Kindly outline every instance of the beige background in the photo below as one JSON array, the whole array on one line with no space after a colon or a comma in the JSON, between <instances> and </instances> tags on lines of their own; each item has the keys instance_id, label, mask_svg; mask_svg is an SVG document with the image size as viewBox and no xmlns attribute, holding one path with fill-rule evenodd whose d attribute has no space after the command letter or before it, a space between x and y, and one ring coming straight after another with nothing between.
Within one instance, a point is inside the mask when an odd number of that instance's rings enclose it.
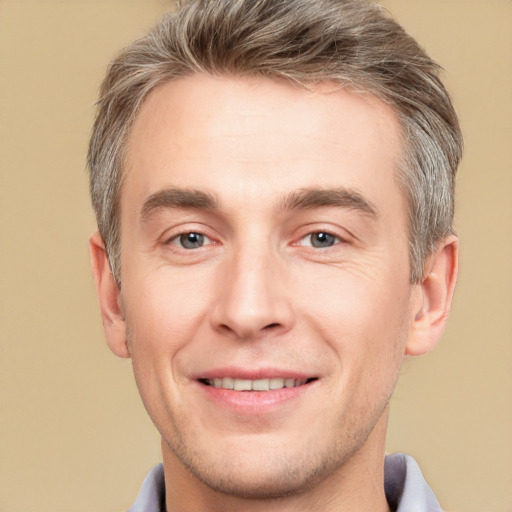
<instances>
[{"instance_id":1,"label":"beige background","mask_svg":"<svg viewBox=\"0 0 512 512\"><path fill-rule=\"evenodd\" d=\"M114 358L105 346L88 264L87 239L94 226L88 200L84 159L98 85L109 58L122 46L141 34L167 9L164 0L0 0L0 164L1 168L0 379L0 512L57 512L120 511L129 507L147 470L160 459L158 437L144 411L133 383L129 362ZM433 354L407 364L394 398L388 448L414 454L447 510L512 512L512 0L389 0L384 3L446 69L445 76L462 119L467 150L459 175L457 228L462 241L462 266L453 314L445 338Z\"/></svg>"}]
</instances>

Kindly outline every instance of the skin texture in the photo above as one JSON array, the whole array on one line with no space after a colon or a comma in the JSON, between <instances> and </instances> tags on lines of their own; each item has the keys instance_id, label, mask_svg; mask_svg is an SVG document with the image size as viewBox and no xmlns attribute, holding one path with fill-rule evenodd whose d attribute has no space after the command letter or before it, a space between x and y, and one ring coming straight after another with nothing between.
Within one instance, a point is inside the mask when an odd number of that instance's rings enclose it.
<instances>
[{"instance_id":1,"label":"skin texture","mask_svg":"<svg viewBox=\"0 0 512 512\"><path fill-rule=\"evenodd\" d=\"M132 358L135 377L146 408L161 434L169 511L238 510L338 510L388 510L383 491L383 456L389 401L405 354L420 355L435 346L447 320L457 269L457 240L448 237L427 261L424 282L412 286L409 278L407 206L393 175L401 147L400 130L393 112L376 98L323 85L312 91L269 80L195 75L161 86L150 94L137 118L127 144L125 177L121 193L121 291L110 274L100 235L91 237L91 257L108 343L116 355ZM299 387L276 392L222 391L205 385L202 379L225 376L253 379L284 375L313 381Z\"/></svg>"}]
</instances>

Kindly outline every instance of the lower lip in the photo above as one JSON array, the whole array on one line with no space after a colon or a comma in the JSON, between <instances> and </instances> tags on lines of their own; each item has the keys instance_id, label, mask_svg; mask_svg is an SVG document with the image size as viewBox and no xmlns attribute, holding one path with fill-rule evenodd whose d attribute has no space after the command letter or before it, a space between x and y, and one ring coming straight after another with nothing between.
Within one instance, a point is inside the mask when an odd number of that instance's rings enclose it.
<instances>
[{"instance_id":1,"label":"lower lip","mask_svg":"<svg viewBox=\"0 0 512 512\"><path fill-rule=\"evenodd\" d=\"M237 391L221 388L217 388L197 382L203 392L210 400L239 414L258 415L271 412L280 408L296 400L315 386L318 381L315 381L296 387L265 391Z\"/></svg>"}]
</instances>

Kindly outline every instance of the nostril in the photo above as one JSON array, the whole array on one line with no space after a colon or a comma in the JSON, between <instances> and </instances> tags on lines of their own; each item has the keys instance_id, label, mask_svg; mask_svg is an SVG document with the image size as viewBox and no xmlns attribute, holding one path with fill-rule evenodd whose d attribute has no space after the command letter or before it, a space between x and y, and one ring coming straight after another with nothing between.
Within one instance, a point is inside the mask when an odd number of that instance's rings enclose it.
<instances>
[{"instance_id":1,"label":"nostril","mask_svg":"<svg viewBox=\"0 0 512 512\"><path fill-rule=\"evenodd\" d=\"M278 323L271 323L264 327L264 329L270 329L276 327L280 326L279 325Z\"/></svg>"}]
</instances>

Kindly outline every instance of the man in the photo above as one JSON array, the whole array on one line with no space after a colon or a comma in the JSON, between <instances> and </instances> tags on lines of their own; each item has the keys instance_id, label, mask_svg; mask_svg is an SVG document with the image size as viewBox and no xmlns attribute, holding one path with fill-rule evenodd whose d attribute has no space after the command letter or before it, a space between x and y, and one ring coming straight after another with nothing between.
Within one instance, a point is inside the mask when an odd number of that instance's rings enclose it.
<instances>
[{"instance_id":1,"label":"man","mask_svg":"<svg viewBox=\"0 0 512 512\"><path fill-rule=\"evenodd\" d=\"M373 4L352 0L193 0L162 20L147 36L128 47L112 62L103 85L89 152L92 197L100 232L90 237L91 257L107 341L115 355L132 358L135 377L143 401L162 438L163 465L151 471L131 511L310 511L433 511L441 509L414 461L404 455L384 456L389 402L404 356L427 353L438 342L448 317L457 271L458 242L452 230L454 174L461 155L462 143L456 115L438 75L438 67L398 25Z\"/></svg>"}]
</instances>

